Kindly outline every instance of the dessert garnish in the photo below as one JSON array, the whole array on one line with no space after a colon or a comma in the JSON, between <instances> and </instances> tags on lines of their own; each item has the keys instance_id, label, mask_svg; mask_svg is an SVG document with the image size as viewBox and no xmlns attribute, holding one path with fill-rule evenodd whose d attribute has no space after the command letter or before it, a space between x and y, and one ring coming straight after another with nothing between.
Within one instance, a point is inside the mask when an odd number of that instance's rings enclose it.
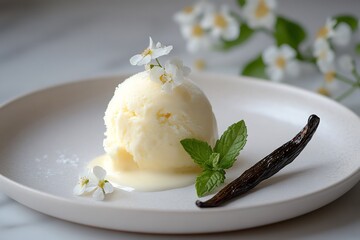
<instances>
[{"instance_id":1,"label":"dessert garnish","mask_svg":"<svg viewBox=\"0 0 360 240\"><path fill-rule=\"evenodd\" d=\"M92 170L88 169L85 170L83 174L80 175L78 183L74 188L73 191L74 195L82 195L86 193L93 193L92 196L94 199L99 201L104 200L106 194L112 193L113 191L113 187L111 183L107 180L105 178L106 174L106 170L102 168L99 166L95 166Z\"/></svg>"},{"instance_id":2,"label":"dessert garnish","mask_svg":"<svg viewBox=\"0 0 360 240\"><path fill-rule=\"evenodd\" d=\"M197 177L195 185L198 197L201 197L213 191L217 187L223 183L225 179L225 169L232 167L240 152L246 144L247 136L247 129L244 121L242 120L230 126L223 134L220 139L216 141L214 148L213 148L206 142L195 139L185 139L181 141L182 146L189 154L196 164L198 164L202 169L201 174Z\"/></svg>"},{"instance_id":3,"label":"dessert garnish","mask_svg":"<svg viewBox=\"0 0 360 240\"><path fill-rule=\"evenodd\" d=\"M252 189L265 179L269 178L278 172L296 158L306 146L314 134L320 122L320 118L315 115L311 115L306 126L291 140L275 150L267 156L246 171L239 177L230 183L209 200L205 201L196 201L196 205L201 208L205 208L216 207L224 204L230 200L235 198L247 192Z\"/></svg>"}]
</instances>

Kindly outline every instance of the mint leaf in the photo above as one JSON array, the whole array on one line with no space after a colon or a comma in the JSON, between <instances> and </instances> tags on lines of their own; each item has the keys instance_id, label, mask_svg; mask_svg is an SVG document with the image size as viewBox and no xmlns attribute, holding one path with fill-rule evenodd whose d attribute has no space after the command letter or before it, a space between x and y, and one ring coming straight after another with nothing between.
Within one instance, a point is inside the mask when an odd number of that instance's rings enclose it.
<instances>
[{"instance_id":1,"label":"mint leaf","mask_svg":"<svg viewBox=\"0 0 360 240\"><path fill-rule=\"evenodd\" d=\"M238 5L241 7L244 7L242 6L246 5L246 0L237 0Z\"/></svg>"},{"instance_id":2,"label":"mint leaf","mask_svg":"<svg viewBox=\"0 0 360 240\"><path fill-rule=\"evenodd\" d=\"M221 137L216 143L214 148L214 152L220 153L220 159L218 165L220 168L225 169L231 168L234 162L235 162L236 158L245 145L247 140L247 129L244 121L242 120L232 125L225 131Z\"/></svg>"},{"instance_id":3,"label":"mint leaf","mask_svg":"<svg viewBox=\"0 0 360 240\"><path fill-rule=\"evenodd\" d=\"M345 23L349 25L353 32L355 32L358 28L358 19L356 17L349 15L339 15L332 18L337 21L336 22L335 28L338 24L342 23Z\"/></svg>"},{"instance_id":4,"label":"mint leaf","mask_svg":"<svg viewBox=\"0 0 360 240\"><path fill-rule=\"evenodd\" d=\"M187 153L189 154L196 164L200 165L203 168L208 168L212 166L210 165L209 167L208 162L208 161L210 157L213 152L210 145L206 142L195 139L184 139L180 141L180 142Z\"/></svg>"},{"instance_id":5,"label":"mint leaf","mask_svg":"<svg viewBox=\"0 0 360 240\"><path fill-rule=\"evenodd\" d=\"M221 46L220 45L220 50L228 50L236 46L238 46L242 44L248 40L253 34L254 32L247 24L243 23L242 23L240 27L240 32L239 36L235 39L231 41L229 41L223 40Z\"/></svg>"},{"instance_id":6,"label":"mint leaf","mask_svg":"<svg viewBox=\"0 0 360 240\"><path fill-rule=\"evenodd\" d=\"M223 170L205 170L197 177L195 187L196 185L197 196L201 197L211 192L217 187L224 182L225 178L225 171Z\"/></svg>"},{"instance_id":7,"label":"mint leaf","mask_svg":"<svg viewBox=\"0 0 360 240\"><path fill-rule=\"evenodd\" d=\"M357 43L355 47L355 51L359 56L360 54L360 43Z\"/></svg>"},{"instance_id":8,"label":"mint leaf","mask_svg":"<svg viewBox=\"0 0 360 240\"><path fill-rule=\"evenodd\" d=\"M219 163L220 158L220 154L218 153L212 153L210 156L208 165L212 167L213 170L218 170L220 169L218 165Z\"/></svg>"},{"instance_id":9,"label":"mint leaf","mask_svg":"<svg viewBox=\"0 0 360 240\"><path fill-rule=\"evenodd\" d=\"M307 34L304 29L301 25L295 22L280 16L278 16L275 27L274 36L276 40L277 45L280 46L284 44L286 44L290 46L295 49L298 49L299 45L306 39L307 35Z\"/></svg>"},{"instance_id":10,"label":"mint leaf","mask_svg":"<svg viewBox=\"0 0 360 240\"><path fill-rule=\"evenodd\" d=\"M265 71L265 67L266 67L264 63L261 55L259 55L259 56L247 63L243 69L241 73L241 75L248 76L263 78L267 78L266 72Z\"/></svg>"}]
</instances>

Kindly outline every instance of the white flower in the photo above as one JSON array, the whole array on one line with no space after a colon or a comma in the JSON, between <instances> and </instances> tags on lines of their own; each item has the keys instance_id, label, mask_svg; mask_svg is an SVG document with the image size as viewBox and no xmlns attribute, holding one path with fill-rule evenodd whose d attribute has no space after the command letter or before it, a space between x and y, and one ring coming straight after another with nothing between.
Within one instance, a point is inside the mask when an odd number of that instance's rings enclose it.
<instances>
[{"instance_id":1,"label":"white flower","mask_svg":"<svg viewBox=\"0 0 360 240\"><path fill-rule=\"evenodd\" d=\"M334 27L336 23L336 21L330 18L329 17L326 21L326 24L318 30L316 38L321 41L324 40L326 40L330 38L334 35Z\"/></svg>"},{"instance_id":2,"label":"white flower","mask_svg":"<svg viewBox=\"0 0 360 240\"><path fill-rule=\"evenodd\" d=\"M207 1L200 1L198 2L192 6L188 6L184 8L183 9L182 11L178 12L174 15L174 19L177 23L182 24L191 24L198 20L198 19L201 15L213 10L215 6Z\"/></svg>"},{"instance_id":3,"label":"white flower","mask_svg":"<svg viewBox=\"0 0 360 240\"><path fill-rule=\"evenodd\" d=\"M315 42L314 49L314 56L316 57L318 68L319 66L320 71L324 72L326 70L323 70L329 68L329 65L333 65L334 59L335 59L335 55L331 48L330 47L329 43L326 40L322 39L323 40L318 40Z\"/></svg>"},{"instance_id":4,"label":"white flower","mask_svg":"<svg viewBox=\"0 0 360 240\"><path fill-rule=\"evenodd\" d=\"M219 11L208 12L204 17L202 21L201 22L202 27L207 29L211 29L211 34L214 38L218 39L221 37L225 39L226 40L233 40L237 38L239 34L240 30L238 21L232 16L231 16L229 8L227 6L223 5Z\"/></svg>"},{"instance_id":5,"label":"white flower","mask_svg":"<svg viewBox=\"0 0 360 240\"><path fill-rule=\"evenodd\" d=\"M169 54L169 53L173 48L173 46L163 46L159 41L155 46L151 37L149 37L149 46L140 54L135 55L130 59L130 63L133 65L143 65L147 64L153 59L155 59L161 56Z\"/></svg>"},{"instance_id":6,"label":"white flower","mask_svg":"<svg viewBox=\"0 0 360 240\"><path fill-rule=\"evenodd\" d=\"M264 62L267 66L266 71L271 80L276 81L281 81L286 74L293 76L298 75L299 71L299 67L298 63L295 59L296 53L292 48L287 45L283 45L279 47L279 48L275 46L271 46L265 50L262 56Z\"/></svg>"},{"instance_id":7,"label":"white flower","mask_svg":"<svg viewBox=\"0 0 360 240\"><path fill-rule=\"evenodd\" d=\"M191 24L182 26L181 29L183 35L187 41L187 50L190 52L196 52L202 50L207 50L211 47L213 43L213 39L207 32L199 23L194 23L196 24Z\"/></svg>"},{"instance_id":8,"label":"white flower","mask_svg":"<svg viewBox=\"0 0 360 240\"><path fill-rule=\"evenodd\" d=\"M112 193L114 189L110 182L106 181L105 179L106 173L105 169L102 168L96 165L93 169L93 173L96 179L92 180L89 184L86 191L90 192L94 191L93 195L92 195L95 200L103 200L105 196L105 194Z\"/></svg>"},{"instance_id":9,"label":"white flower","mask_svg":"<svg viewBox=\"0 0 360 240\"><path fill-rule=\"evenodd\" d=\"M90 169L87 169L81 174L80 175L77 185L74 187L73 192L74 195L81 195L85 193L87 189L90 182L90 180L92 177L92 175Z\"/></svg>"},{"instance_id":10,"label":"white flower","mask_svg":"<svg viewBox=\"0 0 360 240\"><path fill-rule=\"evenodd\" d=\"M341 70L347 73L351 73L354 69L354 60L350 55L346 54L345 54L341 56L340 56L338 60L338 64Z\"/></svg>"},{"instance_id":11,"label":"white flower","mask_svg":"<svg viewBox=\"0 0 360 240\"><path fill-rule=\"evenodd\" d=\"M250 1L246 1L246 4L243 9L243 14L248 24L251 28L258 28L263 27L267 29L272 29L275 23L276 17L274 13L277 4L275 0L248 0Z\"/></svg>"},{"instance_id":12,"label":"white flower","mask_svg":"<svg viewBox=\"0 0 360 240\"><path fill-rule=\"evenodd\" d=\"M173 59L171 60L166 62L165 64L165 68L162 68L158 66L153 67L150 71L150 79L155 82L162 84L162 89L167 92L169 92L184 82L184 78L188 76L190 73L190 68L187 67L183 65L182 61L178 59Z\"/></svg>"},{"instance_id":13,"label":"white flower","mask_svg":"<svg viewBox=\"0 0 360 240\"><path fill-rule=\"evenodd\" d=\"M333 36L332 37L332 41L335 45L340 46L344 46L348 45L351 39L352 31L349 25L345 23L339 23L334 30Z\"/></svg>"}]
</instances>

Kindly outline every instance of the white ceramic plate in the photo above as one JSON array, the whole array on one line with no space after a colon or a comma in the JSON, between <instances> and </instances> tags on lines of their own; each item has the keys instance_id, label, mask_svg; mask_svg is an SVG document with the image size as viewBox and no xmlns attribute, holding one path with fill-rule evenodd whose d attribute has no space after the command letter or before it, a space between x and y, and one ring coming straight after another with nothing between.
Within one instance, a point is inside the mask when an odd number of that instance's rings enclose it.
<instances>
[{"instance_id":1,"label":"white ceramic plate","mask_svg":"<svg viewBox=\"0 0 360 240\"><path fill-rule=\"evenodd\" d=\"M193 79L201 86L210 99L218 122L220 132L236 121L244 118L248 127L248 142L237 163L227 174L228 182L236 177L253 164L290 139L306 124L308 116L315 112L321 119L320 125L312 140L296 160L274 176L259 185L250 193L225 206L212 209L200 209L195 206L196 195L193 186L161 192L125 192L118 189L103 202L97 202L88 197L76 197L72 195L72 189L76 182L78 174L90 160L103 153L102 144L104 128L102 117L108 102L112 96L115 86L127 76L108 77L77 82L46 89L20 98L0 107L0 188L12 198L29 207L49 215L74 222L111 229L155 233L198 233L224 231L253 227L288 219L316 209L336 199L350 189L360 178L360 121L358 116L335 102L308 92L283 85L273 84L259 80L217 75L194 75Z\"/></svg>"}]
</instances>

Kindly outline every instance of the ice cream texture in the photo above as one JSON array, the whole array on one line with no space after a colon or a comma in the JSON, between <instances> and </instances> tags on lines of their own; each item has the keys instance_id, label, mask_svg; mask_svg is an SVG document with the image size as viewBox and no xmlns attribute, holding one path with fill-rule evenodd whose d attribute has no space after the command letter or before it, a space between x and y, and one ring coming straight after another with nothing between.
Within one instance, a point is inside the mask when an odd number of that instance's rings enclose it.
<instances>
[{"instance_id":1,"label":"ice cream texture","mask_svg":"<svg viewBox=\"0 0 360 240\"><path fill-rule=\"evenodd\" d=\"M164 91L159 83L150 80L149 71L144 71L129 77L116 88L114 95L110 101L106 110L104 119L106 127L105 138L103 143L105 151L111 158L113 168L136 168L144 170L165 171L184 171L196 169L197 166L183 148L179 141L186 138L194 138L205 141L213 146L218 136L216 120L210 103L205 94L191 80L187 79L180 85L176 87L170 92Z\"/></svg>"}]
</instances>

